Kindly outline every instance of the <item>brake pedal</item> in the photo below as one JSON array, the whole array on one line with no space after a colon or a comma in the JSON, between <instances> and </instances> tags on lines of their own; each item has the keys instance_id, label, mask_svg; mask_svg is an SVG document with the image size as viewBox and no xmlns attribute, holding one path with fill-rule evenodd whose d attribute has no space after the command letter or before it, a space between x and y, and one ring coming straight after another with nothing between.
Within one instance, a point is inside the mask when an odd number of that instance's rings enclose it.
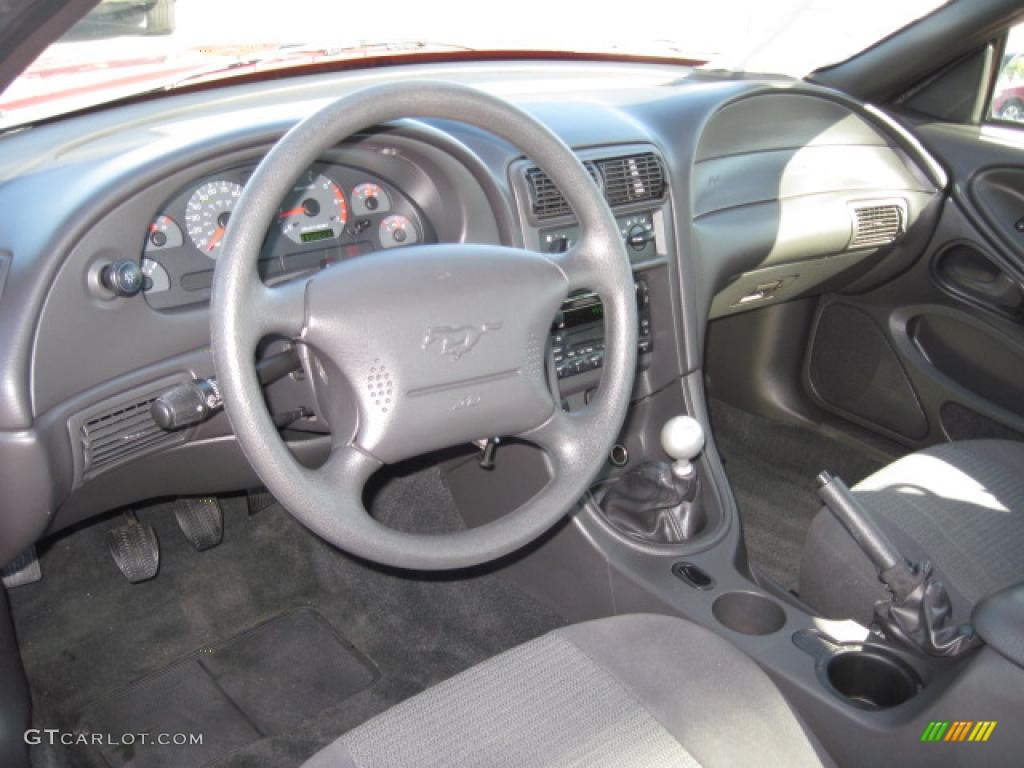
<instances>
[{"instance_id":1,"label":"brake pedal","mask_svg":"<svg viewBox=\"0 0 1024 768\"><path fill-rule=\"evenodd\" d=\"M272 506L276 501L273 495L265 488L247 491L247 497L248 515L251 517Z\"/></svg>"},{"instance_id":2,"label":"brake pedal","mask_svg":"<svg viewBox=\"0 0 1024 768\"><path fill-rule=\"evenodd\" d=\"M155 530L151 525L141 523L132 512L126 514L127 521L122 525L109 531L106 536L108 549L116 565L129 582L136 583L151 579L157 574L159 567L159 545Z\"/></svg>"},{"instance_id":3,"label":"brake pedal","mask_svg":"<svg viewBox=\"0 0 1024 768\"><path fill-rule=\"evenodd\" d=\"M34 544L20 554L17 558L2 569L2 581L4 586L9 589L36 582L42 579L41 567Z\"/></svg>"},{"instance_id":4,"label":"brake pedal","mask_svg":"<svg viewBox=\"0 0 1024 768\"><path fill-rule=\"evenodd\" d=\"M217 498L184 498L177 501L175 507L175 515L182 532L196 550L202 551L218 545L223 537L224 519L221 507Z\"/></svg>"}]
</instances>

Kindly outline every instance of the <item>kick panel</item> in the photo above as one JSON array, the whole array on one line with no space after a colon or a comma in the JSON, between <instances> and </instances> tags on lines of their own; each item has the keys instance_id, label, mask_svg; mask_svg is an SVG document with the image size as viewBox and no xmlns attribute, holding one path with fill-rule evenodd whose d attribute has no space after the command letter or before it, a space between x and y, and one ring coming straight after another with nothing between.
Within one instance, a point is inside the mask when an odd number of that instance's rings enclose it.
<instances>
[{"instance_id":1,"label":"kick panel","mask_svg":"<svg viewBox=\"0 0 1024 768\"><path fill-rule=\"evenodd\" d=\"M924 438L928 431L928 422L917 395L892 346L874 320L864 311L848 304L832 302L819 311L813 333L808 363L808 375L812 392L823 407L847 417L913 440Z\"/></svg>"}]
</instances>

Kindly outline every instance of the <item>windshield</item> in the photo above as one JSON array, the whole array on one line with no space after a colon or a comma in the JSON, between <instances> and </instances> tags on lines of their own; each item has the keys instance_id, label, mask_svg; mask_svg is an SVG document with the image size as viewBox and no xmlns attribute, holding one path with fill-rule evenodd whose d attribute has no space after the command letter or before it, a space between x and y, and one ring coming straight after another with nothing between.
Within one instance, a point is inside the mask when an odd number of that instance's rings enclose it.
<instances>
[{"instance_id":1,"label":"windshield","mask_svg":"<svg viewBox=\"0 0 1024 768\"><path fill-rule=\"evenodd\" d=\"M732 70L802 76L821 66L842 61L942 4L942 0L638 0L613 8L588 3L515 0L507 5L464 0L396 0L359 6L332 0L303 0L289 4L273 0L104 0L47 50L0 96L0 129L154 90L266 71L376 57L410 57L445 54L485 57L489 51L559 52L651 57Z\"/></svg>"}]
</instances>

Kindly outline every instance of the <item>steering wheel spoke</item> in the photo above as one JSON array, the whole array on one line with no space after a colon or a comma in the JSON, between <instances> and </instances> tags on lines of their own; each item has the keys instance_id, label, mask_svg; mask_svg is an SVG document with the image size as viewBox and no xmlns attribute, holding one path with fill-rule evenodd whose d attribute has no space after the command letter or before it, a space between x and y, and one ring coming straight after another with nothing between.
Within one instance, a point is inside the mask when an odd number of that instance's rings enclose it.
<instances>
[{"instance_id":1,"label":"steering wheel spoke","mask_svg":"<svg viewBox=\"0 0 1024 768\"><path fill-rule=\"evenodd\" d=\"M570 414L558 407L545 423L531 430L521 433L516 437L540 447L555 463L555 472L579 459L580 453L586 449L586 440L587 418L581 414Z\"/></svg>"},{"instance_id":2,"label":"steering wheel spoke","mask_svg":"<svg viewBox=\"0 0 1024 768\"><path fill-rule=\"evenodd\" d=\"M553 255L552 259L565 276L569 292L594 288L598 276L597 267L594 262L592 242L588 239L584 238L575 243L565 252Z\"/></svg>"},{"instance_id":3,"label":"steering wheel spoke","mask_svg":"<svg viewBox=\"0 0 1024 768\"><path fill-rule=\"evenodd\" d=\"M340 497L346 498L361 511L362 507L361 496L363 488L373 473L381 468L382 462L351 443L334 445L326 461L314 472L334 489Z\"/></svg>"},{"instance_id":4,"label":"steering wheel spoke","mask_svg":"<svg viewBox=\"0 0 1024 768\"><path fill-rule=\"evenodd\" d=\"M252 321L261 336L277 335L295 339L303 333L306 323L306 291L309 280L299 279L268 287L261 282L253 288L252 311Z\"/></svg>"}]
</instances>

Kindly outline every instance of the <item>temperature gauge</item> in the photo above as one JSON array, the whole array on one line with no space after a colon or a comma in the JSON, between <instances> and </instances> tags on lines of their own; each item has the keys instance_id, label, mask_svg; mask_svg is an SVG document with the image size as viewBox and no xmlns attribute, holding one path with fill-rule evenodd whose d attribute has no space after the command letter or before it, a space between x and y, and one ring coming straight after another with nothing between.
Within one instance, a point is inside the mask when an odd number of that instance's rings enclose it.
<instances>
[{"instance_id":1,"label":"temperature gauge","mask_svg":"<svg viewBox=\"0 0 1024 768\"><path fill-rule=\"evenodd\" d=\"M143 259L141 269L143 276L143 290L146 294L150 294L164 292L170 289L170 279L168 273L162 265L151 259Z\"/></svg>"},{"instance_id":2,"label":"temperature gauge","mask_svg":"<svg viewBox=\"0 0 1024 768\"><path fill-rule=\"evenodd\" d=\"M360 184L353 189L352 196L352 208L354 216L360 217L378 213L384 213L391 210L391 202L389 196L379 185L367 182Z\"/></svg>"},{"instance_id":3,"label":"temperature gauge","mask_svg":"<svg viewBox=\"0 0 1024 768\"><path fill-rule=\"evenodd\" d=\"M379 236L382 247L386 249L402 246L411 245L419 241L419 234L414 224L404 216L396 214L383 219L379 226Z\"/></svg>"}]
</instances>

